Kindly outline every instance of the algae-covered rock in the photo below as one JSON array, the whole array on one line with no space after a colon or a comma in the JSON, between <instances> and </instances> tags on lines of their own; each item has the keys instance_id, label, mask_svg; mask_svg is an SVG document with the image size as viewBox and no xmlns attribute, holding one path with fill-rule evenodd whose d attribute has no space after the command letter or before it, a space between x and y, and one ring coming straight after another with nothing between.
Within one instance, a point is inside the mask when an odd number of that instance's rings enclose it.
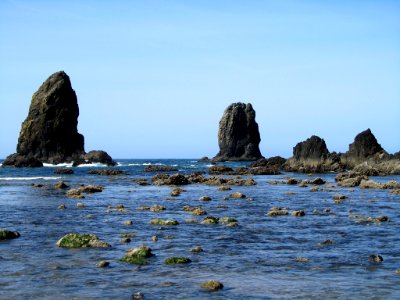
<instances>
[{"instance_id":1,"label":"algae-covered rock","mask_svg":"<svg viewBox=\"0 0 400 300\"><path fill-rule=\"evenodd\" d=\"M203 221L200 223L203 224L209 225L214 224L218 224L219 220L217 217L210 216L206 216L208 217L205 217Z\"/></svg>"},{"instance_id":2,"label":"algae-covered rock","mask_svg":"<svg viewBox=\"0 0 400 300\"><path fill-rule=\"evenodd\" d=\"M1 240L5 240L14 239L20 237L20 235L16 230L15 232L7 230L2 230L1 228L0 233L0 242Z\"/></svg>"},{"instance_id":3,"label":"algae-covered rock","mask_svg":"<svg viewBox=\"0 0 400 300\"><path fill-rule=\"evenodd\" d=\"M184 257L170 257L164 260L165 264L169 265L182 264L186 264L191 262L192 261L188 258Z\"/></svg>"},{"instance_id":4,"label":"algae-covered rock","mask_svg":"<svg viewBox=\"0 0 400 300\"><path fill-rule=\"evenodd\" d=\"M96 235L92 234L85 234L69 233L60 239L57 243L58 247L73 248L88 248L86 247L94 248L104 248L111 247L111 245L103 241L99 240L99 239Z\"/></svg>"},{"instance_id":5,"label":"algae-covered rock","mask_svg":"<svg viewBox=\"0 0 400 300\"><path fill-rule=\"evenodd\" d=\"M269 212L265 215L274 217L277 216L281 216L288 215L288 211L286 210L273 210Z\"/></svg>"},{"instance_id":6,"label":"algae-covered rock","mask_svg":"<svg viewBox=\"0 0 400 300\"><path fill-rule=\"evenodd\" d=\"M133 264L144 265L149 263L145 260L145 259L153 256L152 249L147 246L143 245L136 248L127 251L123 258L120 260L126 262Z\"/></svg>"},{"instance_id":7,"label":"algae-covered rock","mask_svg":"<svg viewBox=\"0 0 400 300\"><path fill-rule=\"evenodd\" d=\"M156 219L152 219L150 222L150 224L155 225L167 226L174 225L179 225L179 222L176 220L168 220Z\"/></svg>"},{"instance_id":8,"label":"algae-covered rock","mask_svg":"<svg viewBox=\"0 0 400 300\"><path fill-rule=\"evenodd\" d=\"M239 192L235 192L231 194L230 193L230 198L241 199L239 198L244 198L247 197L243 194Z\"/></svg>"},{"instance_id":9,"label":"algae-covered rock","mask_svg":"<svg viewBox=\"0 0 400 300\"><path fill-rule=\"evenodd\" d=\"M219 222L224 224L229 223L235 223L239 222L234 218L230 217L222 217L224 218L219 218Z\"/></svg>"},{"instance_id":10,"label":"algae-covered rock","mask_svg":"<svg viewBox=\"0 0 400 300\"><path fill-rule=\"evenodd\" d=\"M207 290L216 291L222 289L224 287L222 283L218 281L214 280L210 280L201 284L201 287L207 289Z\"/></svg>"}]
</instances>

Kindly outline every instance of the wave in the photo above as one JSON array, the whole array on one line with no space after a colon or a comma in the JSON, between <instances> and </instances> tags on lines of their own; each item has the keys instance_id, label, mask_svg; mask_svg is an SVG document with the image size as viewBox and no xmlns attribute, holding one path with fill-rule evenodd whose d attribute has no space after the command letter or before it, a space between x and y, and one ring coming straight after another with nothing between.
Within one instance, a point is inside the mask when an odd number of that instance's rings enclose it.
<instances>
[{"instance_id":1,"label":"wave","mask_svg":"<svg viewBox=\"0 0 400 300\"><path fill-rule=\"evenodd\" d=\"M1 178L0 176L0 180L11 181L11 180L18 181L35 180L58 180L62 178L63 177L47 176L43 177L43 176L41 177L5 177Z\"/></svg>"},{"instance_id":2,"label":"wave","mask_svg":"<svg viewBox=\"0 0 400 300\"><path fill-rule=\"evenodd\" d=\"M82 168L87 167L107 167L107 164L97 163L88 163L86 164L81 164L76 167L78 167Z\"/></svg>"},{"instance_id":3,"label":"wave","mask_svg":"<svg viewBox=\"0 0 400 300\"><path fill-rule=\"evenodd\" d=\"M55 164L57 165L47 163L43 163L43 166L46 167L72 167L73 163L65 163Z\"/></svg>"}]
</instances>

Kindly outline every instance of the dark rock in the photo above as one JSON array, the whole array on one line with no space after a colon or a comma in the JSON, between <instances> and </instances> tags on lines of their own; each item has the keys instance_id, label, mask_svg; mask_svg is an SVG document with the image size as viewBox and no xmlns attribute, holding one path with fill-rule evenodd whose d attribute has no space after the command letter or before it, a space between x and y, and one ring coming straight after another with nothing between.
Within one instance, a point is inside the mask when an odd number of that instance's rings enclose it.
<instances>
[{"instance_id":1,"label":"dark rock","mask_svg":"<svg viewBox=\"0 0 400 300\"><path fill-rule=\"evenodd\" d=\"M74 171L72 169L68 168L59 168L55 170L54 173L57 174L63 175L70 174L74 174Z\"/></svg>"},{"instance_id":2,"label":"dark rock","mask_svg":"<svg viewBox=\"0 0 400 300\"><path fill-rule=\"evenodd\" d=\"M381 255L377 255L373 254L369 256L369 261L373 263L381 263L383 261L383 257Z\"/></svg>"},{"instance_id":3,"label":"dark rock","mask_svg":"<svg viewBox=\"0 0 400 300\"><path fill-rule=\"evenodd\" d=\"M237 103L232 103L225 111L220 121L219 125L218 140L220 151L213 159L215 161L249 161L256 160L262 157L259 149L260 137L258 126L255 120L255 112L251 104Z\"/></svg>"},{"instance_id":4,"label":"dark rock","mask_svg":"<svg viewBox=\"0 0 400 300\"><path fill-rule=\"evenodd\" d=\"M313 135L305 141L298 143L293 149L293 157L298 160L312 159L321 160L326 159L329 153L326 144L324 140L317 136Z\"/></svg>"},{"instance_id":5,"label":"dark rock","mask_svg":"<svg viewBox=\"0 0 400 300\"><path fill-rule=\"evenodd\" d=\"M349 150L346 154L346 156L358 159L364 159L375 154L379 152L384 151L380 144L379 145L375 137L372 133L370 129L367 129L356 136L353 143L349 145Z\"/></svg>"},{"instance_id":6,"label":"dark rock","mask_svg":"<svg viewBox=\"0 0 400 300\"><path fill-rule=\"evenodd\" d=\"M32 157L42 162L51 163L55 164L67 161L71 161L74 157L78 157L84 153L84 139L82 135L78 133L77 127L79 112L75 91L72 89L70 80L68 76L65 72L61 71L50 76L33 96L29 110L28 116L22 125L17 147L17 154L24 157Z\"/></svg>"},{"instance_id":7,"label":"dark rock","mask_svg":"<svg viewBox=\"0 0 400 300\"><path fill-rule=\"evenodd\" d=\"M273 167L279 169L283 166L282 165L286 162L286 159L279 156L275 156L267 159L266 158L262 158L251 164L250 163L250 167Z\"/></svg>"},{"instance_id":8,"label":"dark rock","mask_svg":"<svg viewBox=\"0 0 400 300\"><path fill-rule=\"evenodd\" d=\"M174 167L169 166L153 165L149 165L144 168L144 172L173 172L178 171L178 169Z\"/></svg>"},{"instance_id":9,"label":"dark rock","mask_svg":"<svg viewBox=\"0 0 400 300\"><path fill-rule=\"evenodd\" d=\"M108 153L104 151L100 150L93 150L91 151L90 151L84 155L84 160L85 158L86 162L95 163L99 163L106 164L109 166L115 166L116 164Z\"/></svg>"},{"instance_id":10,"label":"dark rock","mask_svg":"<svg viewBox=\"0 0 400 300\"><path fill-rule=\"evenodd\" d=\"M210 280L201 284L201 287L208 290L212 291L216 291L222 289L223 289L224 285L220 282L215 280Z\"/></svg>"},{"instance_id":11,"label":"dark rock","mask_svg":"<svg viewBox=\"0 0 400 300\"><path fill-rule=\"evenodd\" d=\"M231 174L233 171L234 170L230 167L225 166L221 165L216 165L214 166L209 167L208 173L211 175Z\"/></svg>"},{"instance_id":12,"label":"dark rock","mask_svg":"<svg viewBox=\"0 0 400 300\"><path fill-rule=\"evenodd\" d=\"M11 155L10 155L3 161L2 165L3 167L7 167L11 166L19 168L26 167L43 167L43 163L37 159L30 155L31 156L24 156L16 153Z\"/></svg>"},{"instance_id":13,"label":"dark rock","mask_svg":"<svg viewBox=\"0 0 400 300\"><path fill-rule=\"evenodd\" d=\"M55 189L65 189L70 187L63 182L61 181L59 182L57 182L54 186Z\"/></svg>"},{"instance_id":14,"label":"dark rock","mask_svg":"<svg viewBox=\"0 0 400 300\"><path fill-rule=\"evenodd\" d=\"M3 240L14 239L20 237L20 235L19 233L15 231L15 232L7 230L4 230L0 229L0 241Z\"/></svg>"},{"instance_id":15,"label":"dark rock","mask_svg":"<svg viewBox=\"0 0 400 300\"><path fill-rule=\"evenodd\" d=\"M102 169L100 170L92 170L87 173L93 175L93 174L97 175L110 176L123 175L124 173L123 171L114 169Z\"/></svg>"},{"instance_id":16,"label":"dark rock","mask_svg":"<svg viewBox=\"0 0 400 300\"><path fill-rule=\"evenodd\" d=\"M178 174L174 174L169 177L168 184L171 185L185 185L189 184L188 180L184 175Z\"/></svg>"},{"instance_id":17,"label":"dark rock","mask_svg":"<svg viewBox=\"0 0 400 300\"><path fill-rule=\"evenodd\" d=\"M202 158L197 161L199 162L208 162L212 161L208 158L210 157L204 156L206 157L202 157Z\"/></svg>"}]
</instances>

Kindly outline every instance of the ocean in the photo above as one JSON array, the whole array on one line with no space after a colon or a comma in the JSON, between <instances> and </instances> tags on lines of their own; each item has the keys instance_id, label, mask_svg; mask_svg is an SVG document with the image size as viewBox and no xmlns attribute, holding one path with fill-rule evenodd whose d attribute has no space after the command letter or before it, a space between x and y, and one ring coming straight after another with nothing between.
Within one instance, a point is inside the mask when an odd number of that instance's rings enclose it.
<instances>
[{"instance_id":1,"label":"ocean","mask_svg":"<svg viewBox=\"0 0 400 300\"><path fill-rule=\"evenodd\" d=\"M383 190L338 187L335 183L335 174L304 174L286 173L268 176L251 176L258 184L251 186L231 186L231 190L221 192L217 186L194 184L182 186L185 191L179 197L170 197L171 187L151 185L151 177L156 174L142 171L146 165L160 165L175 166L183 175L198 171L207 172L210 163L187 159L157 159L135 160L118 160L115 168L124 171L126 175L114 176L90 175L88 171L106 167L101 165L84 165L73 168L73 175L56 175L54 166L32 169L0 168L0 229L19 231L20 238L0 242L0 299L132 299L133 294L141 292L146 299L400 299L400 274L395 272L400 269L400 196ZM95 234L113 247L104 249L88 248L73 249L59 248L55 242L70 232ZM60 180L72 188L90 184L104 186L103 192L84 195L85 199L73 199L66 196L66 190L57 190L52 186ZM133 265L120 260L126 251L142 245L150 246L155 256L148 259L148 265ZM221 223L212 225L200 224L205 216L193 216L182 208L186 205L201 206L209 216L236 218L238 226L229 226ZM325 185L300 187L283 183L288 178L311 179L320 177L327 181ZM223 282L223 290L210 292L200 287L201 283L211 279ZM172 256L190 257L191 263L179 265L166 265L163 260ZM161 226L148 223L154 218L178 220L178 226ZM289 215L272 217L266 215L273 206L288 210ZM162 204L166 210L155 212L138 208ZM370 263L369 256L374 254L383 256L383 263ZM400 176L372 177L376 181L400 180ZM389 216L390 222L364 221L379 216ZM111 263L108 268L99 268L95 265L103 259ZM240 199L228 198L234 192L242 192L247 197ZM297 217L291 215L292 210L304 210L305 216ZM338 202L331 197L337 193L349 197ZM145 178L150 185L138 185L137 178ZM131 243L121 243L121 237L131 235ZM195 253L190 250L199 245L204 252ZM224 163L230 166L239 167L245 163ZM114 210L118 204L124 205L125 211ZM198 200L203 196L210 196L210 201ZM67 209L57 209L64 203ZM78 207L76 203L82 203L85 207Z\"/></svg>"}]
</instances>

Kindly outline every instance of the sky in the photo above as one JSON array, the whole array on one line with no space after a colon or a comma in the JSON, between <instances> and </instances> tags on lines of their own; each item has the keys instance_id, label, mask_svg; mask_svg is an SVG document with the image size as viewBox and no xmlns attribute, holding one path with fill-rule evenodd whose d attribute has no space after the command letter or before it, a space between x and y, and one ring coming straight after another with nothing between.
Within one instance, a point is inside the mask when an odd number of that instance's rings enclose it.
<instances>
[{"instance_id":1,"label":"sky","mask_svg":"<svg viewBox=\"0 0 400 300\"><path fill-rule=\"evenodd\" d=\"M78 99L80 110L78 129L85 137L85 150L104 149L114 158L186 158L213 157L218 151L218 124L226 107L233 102L252 103L261 135L260 150L265 157L279 155L290 158L294 146L312 135L323 137L330 151L345 152L357 133L370 128L382 146L390 153L400 151L400 1L379 0L315 1L311 0L239 1L235 0L203 1L178 0L116 1L88 0L84 1L2 0L0 6L0 159L15 152L21 124L27 115L32 95L52 73L63 70L69 75Z\"/></svg>"}]
</instances>

